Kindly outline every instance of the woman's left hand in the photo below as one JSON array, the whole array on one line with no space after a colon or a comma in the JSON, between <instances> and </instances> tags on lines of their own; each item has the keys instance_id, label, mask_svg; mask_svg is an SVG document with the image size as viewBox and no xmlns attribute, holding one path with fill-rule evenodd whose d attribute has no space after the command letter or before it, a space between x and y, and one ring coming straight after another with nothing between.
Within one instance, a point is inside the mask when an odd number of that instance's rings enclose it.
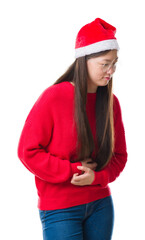
<instances>
[{"instance_id":1,"label":"woman's left hand","mask_svg":"<svg viewBox=\"0 0 145 240\"><path fill-rule=\"evenodd\" d=\"M77 174L79 173L75 173L72 178L71 181L71 182L73 185L82 186L87 185L91 185L94 180L95 176L95 175L94 171L87 167L81 166L76 167L80 170L82 170L83 174L79 175Z\"/></svg>"}]
</instances>

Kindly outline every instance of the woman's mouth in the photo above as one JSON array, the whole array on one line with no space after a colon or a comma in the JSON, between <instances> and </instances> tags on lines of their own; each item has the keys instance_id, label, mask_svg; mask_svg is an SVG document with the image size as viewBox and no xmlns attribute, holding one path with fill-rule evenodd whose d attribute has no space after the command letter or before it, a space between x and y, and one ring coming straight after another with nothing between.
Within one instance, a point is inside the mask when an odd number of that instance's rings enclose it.
<instances>
[{"instance_id":1,"label":"woman's mouth","mask_svg":"<svg viewBox=\"0 0 145 240\"><path fill-rule=\"evenodd\" d=\"M109 77L105 77L105 78L108 82L111 78Z\"/></svg>"}]
</instances>

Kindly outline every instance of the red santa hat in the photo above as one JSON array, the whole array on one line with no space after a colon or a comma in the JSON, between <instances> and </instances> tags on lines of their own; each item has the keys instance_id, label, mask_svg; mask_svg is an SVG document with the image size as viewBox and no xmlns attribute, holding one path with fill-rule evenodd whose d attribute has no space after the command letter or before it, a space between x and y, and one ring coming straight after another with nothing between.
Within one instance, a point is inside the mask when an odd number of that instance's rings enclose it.
<instances>
[{"instance_id":1,"label":"red santa hat","mask_svg":"<svg viewBox=\"0 0 145 240\"><path fill-rule=\"evenodd\" d=\"M114 49L119 50L119 46L116 39L115 35L116 31L116 28L103 20L99 18L97 18L92 22L87 24L80 29L78 33L76 38L75 49L75 58L77 58L94 53L95 53L107 50L112 50Z\"/></svg>"}]
</instances>

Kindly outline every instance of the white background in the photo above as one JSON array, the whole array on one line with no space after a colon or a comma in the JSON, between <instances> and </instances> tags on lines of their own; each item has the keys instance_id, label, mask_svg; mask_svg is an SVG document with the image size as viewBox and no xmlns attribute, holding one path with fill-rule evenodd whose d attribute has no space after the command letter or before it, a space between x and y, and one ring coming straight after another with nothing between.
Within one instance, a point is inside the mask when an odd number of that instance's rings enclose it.
<instances>
[{"instance_id":1,"label":"white background","mask_svg":"<svg viewBox=\"0 0 145 240\"><path fill-rule=\"evenodd\" d=\"M24 122L32 106L44 89L51 85L68 67L74 60L74 47L76 35L81 27L99 17L113 25L118 29L116 35L120 48L118 69L114 76L114 92L119 99L121 105L124 124L126 132L126 137L128 152L128 162L125 169L117 180L110 184L115 208L115 223L113 236L113 240L145 239L144 227L145 201L144 173L145 161L144 151L145 119L144 109L145 95L144 91L145 71L144 55L145 51L145 45L144 22L145 22L143 1L118 1L114 0L104 1L84 1L80 0L74 1L63 0L59 1L29 0L14 0L12 1L4 0L0 2L0 144L1 148L0 155L1 166L0 171L0 212L1 222L0 239L7 240L7 239L24 240L42 239L41 223L39 217L37 206L37 194L34 181L34 177L22 164L17 156L17 146Z\"/></svg>"}]
</instances>

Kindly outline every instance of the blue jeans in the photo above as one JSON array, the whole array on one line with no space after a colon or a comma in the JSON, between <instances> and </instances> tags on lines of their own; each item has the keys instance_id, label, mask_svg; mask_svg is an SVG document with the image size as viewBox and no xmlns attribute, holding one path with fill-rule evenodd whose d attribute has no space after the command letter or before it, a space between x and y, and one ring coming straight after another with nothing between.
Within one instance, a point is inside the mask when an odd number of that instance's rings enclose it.
<instances>
[{"instance_id":1,"label":"blue jeans","mask_svg":"<svg viewBox=\"0 0 145 240\"><path fill-rule=\"evenodd\" d=\"M97 200L87 204L80 205L73 207L57 210L39 210L40 219L42 224L43 234L43 239L46 240L111 240L112 233L113 229L114 219L114 211L112 197L110 196L105 198Z\"/></svg>"}]
</instances>

